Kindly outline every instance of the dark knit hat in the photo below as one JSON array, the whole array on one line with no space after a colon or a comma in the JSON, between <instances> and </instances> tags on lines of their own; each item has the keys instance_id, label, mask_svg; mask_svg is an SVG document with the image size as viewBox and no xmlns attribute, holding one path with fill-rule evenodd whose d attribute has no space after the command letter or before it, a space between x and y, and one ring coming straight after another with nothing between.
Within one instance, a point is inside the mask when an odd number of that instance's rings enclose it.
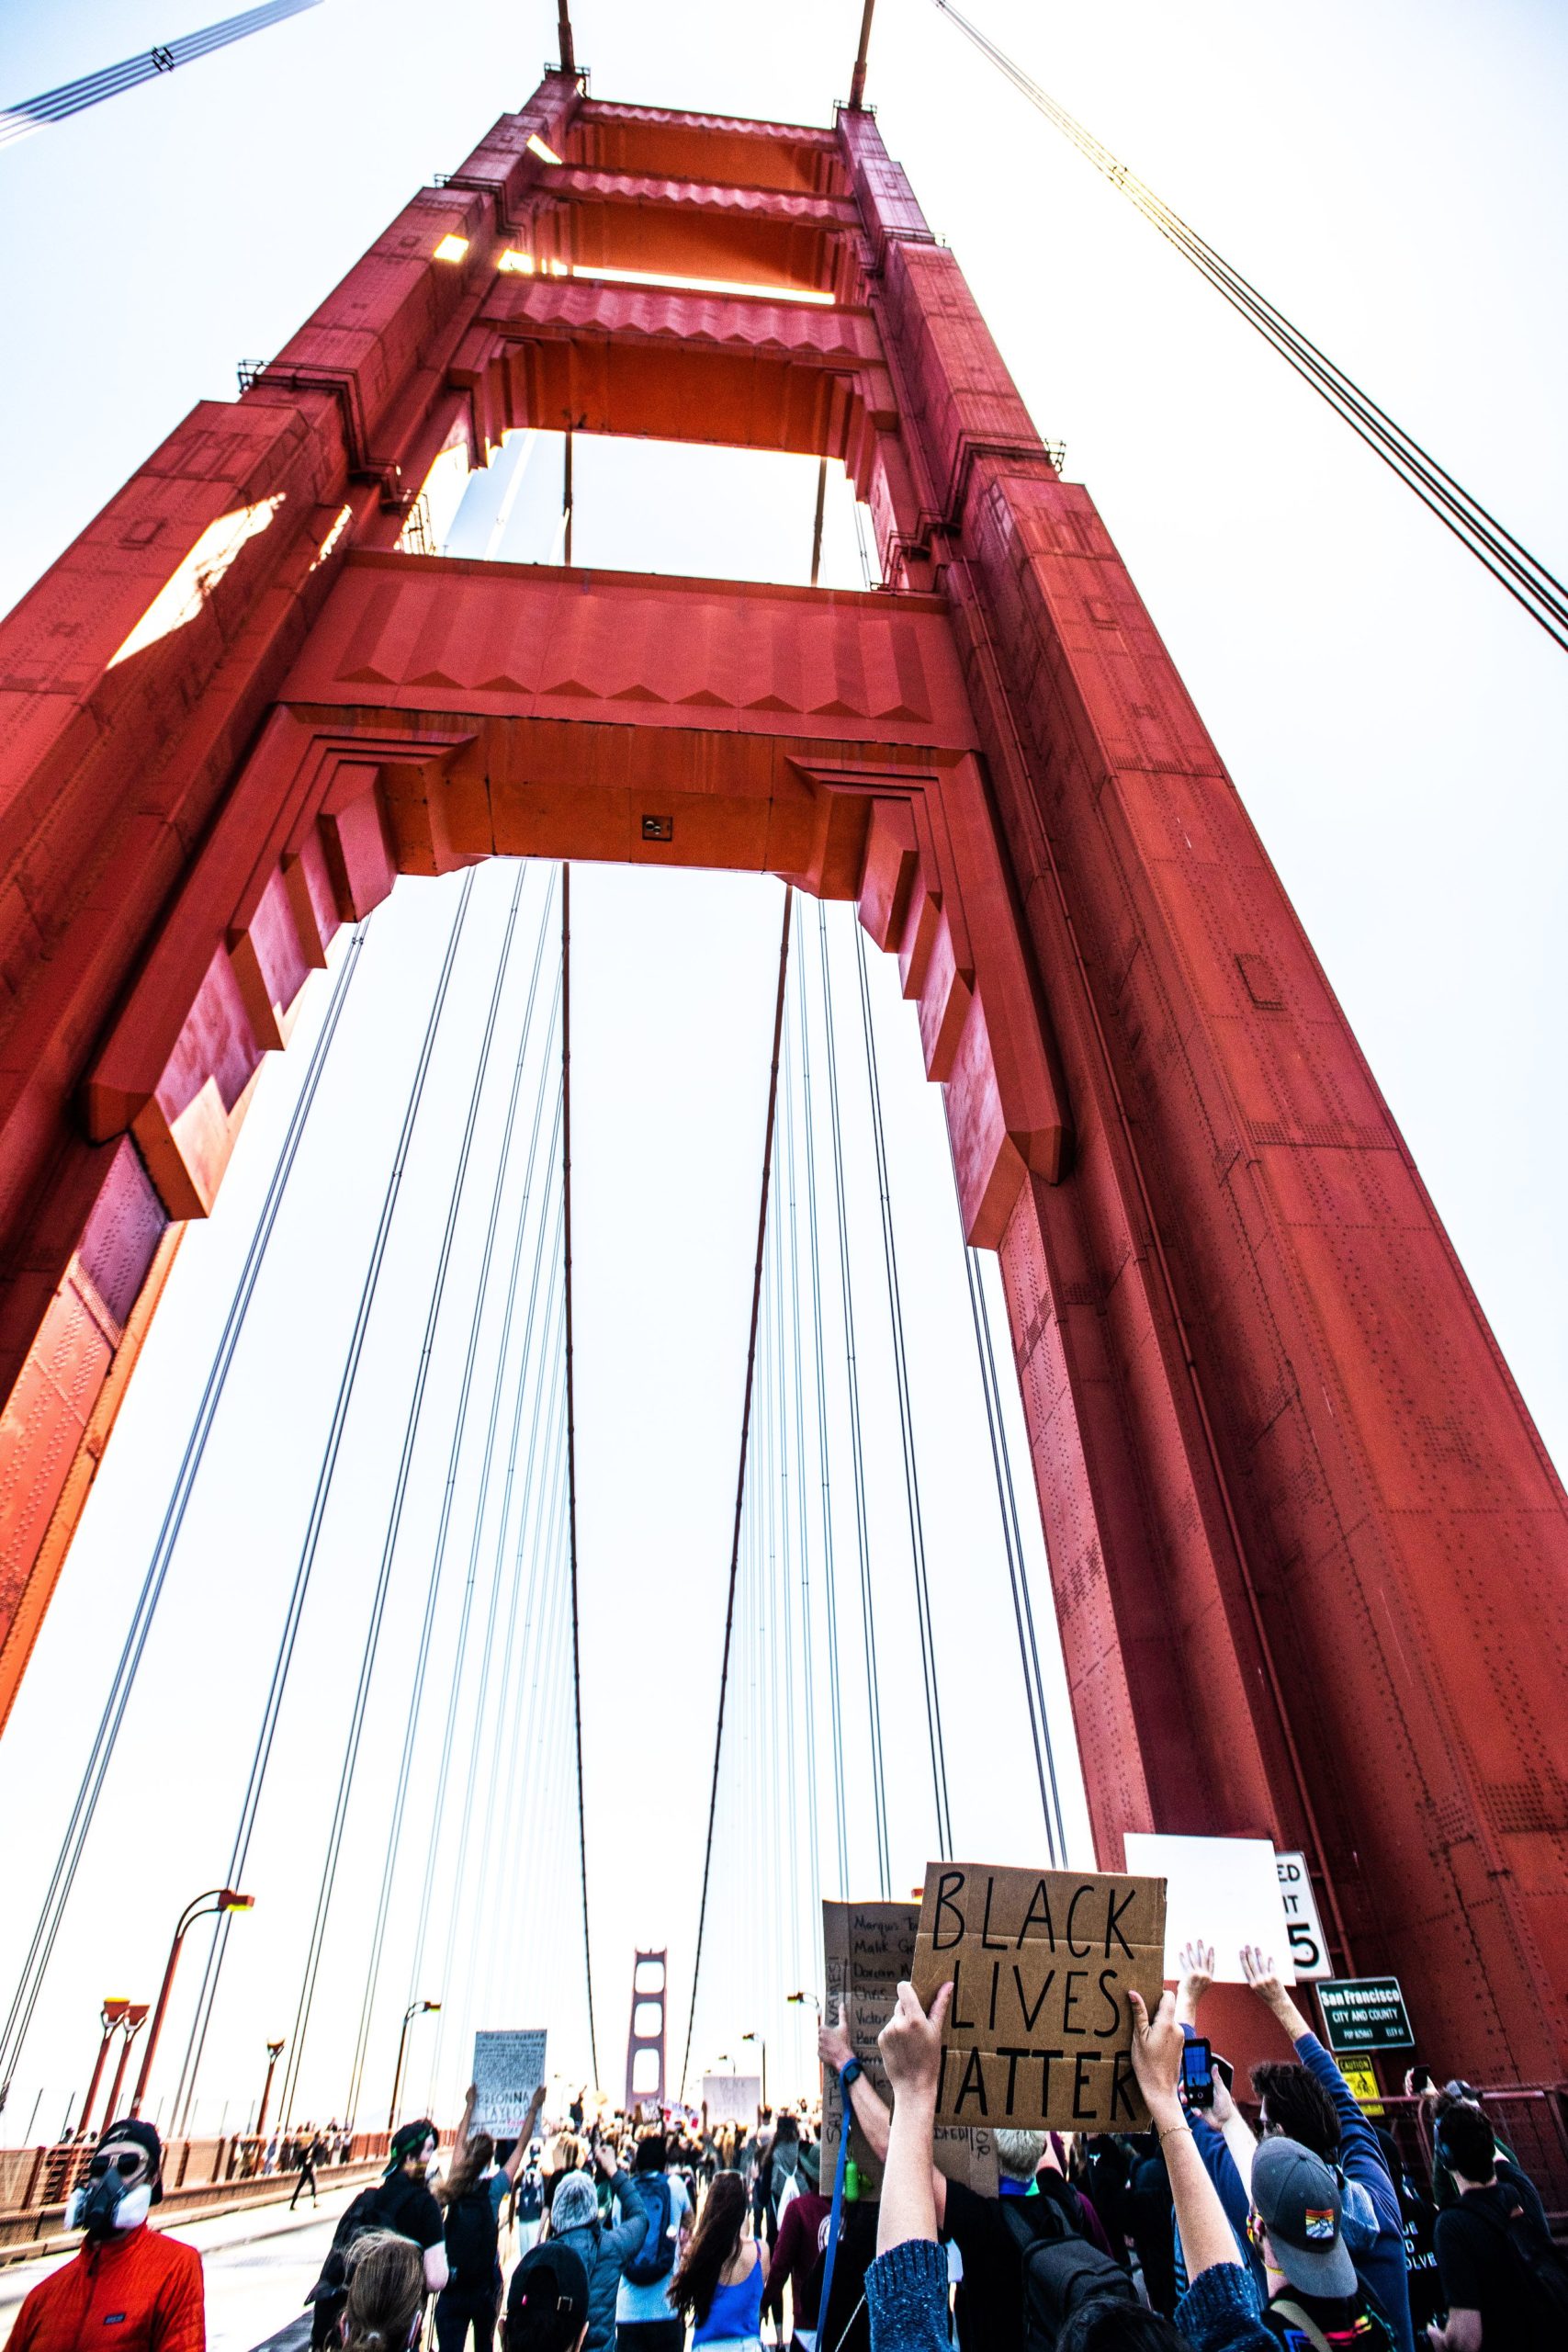
<instances>
[{"instance_id":1,"label":"dark knit hat","mask_svg":"<svg viewBox=\"0 0 1568 2352\"><path fill-rule=\"evenodd\" d=\"M507 2352L567 2352L575 2346L589 2314L589 2286L586 2267L575 2251L552 2238L528 2251L513 2271L507 2298L504 2330Z\"/></svg>"},{"instance_id":2,"label":"dark knit hat","mask_svg":"<svg viewBox=\"0 0 1568 2352\"><path fill-rule=\"evenodd\" d=\"M111 2143L129 2143L141 2147L146 2153L152 2182L152 2202L162 2200L163 2191L161 2174L163 2149L159 2134L151 2123L140 2118L128 2118L107 2126L100 2135L97 2144L99 2151Z\"/></svg>"}]
</instances>

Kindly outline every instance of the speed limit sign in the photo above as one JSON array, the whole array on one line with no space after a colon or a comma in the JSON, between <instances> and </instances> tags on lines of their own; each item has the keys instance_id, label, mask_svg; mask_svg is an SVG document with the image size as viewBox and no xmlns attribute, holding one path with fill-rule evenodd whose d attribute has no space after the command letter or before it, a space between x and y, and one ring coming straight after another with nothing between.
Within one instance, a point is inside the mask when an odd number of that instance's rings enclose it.
<instances>
[{"instance_id":1,"label":"speed limit sign","mask_svg":"<svg viewBox=\"0 0 1568 2352\"><path fill-rule=\"evenodd\" d=\"M1318 1912L1305 1857L1299 1853L1276 1853L1276 1863L1289 1946L1298 1981L1318 1981L1333 1977L1334 1972Z\"/></svg>"}]
</instances>

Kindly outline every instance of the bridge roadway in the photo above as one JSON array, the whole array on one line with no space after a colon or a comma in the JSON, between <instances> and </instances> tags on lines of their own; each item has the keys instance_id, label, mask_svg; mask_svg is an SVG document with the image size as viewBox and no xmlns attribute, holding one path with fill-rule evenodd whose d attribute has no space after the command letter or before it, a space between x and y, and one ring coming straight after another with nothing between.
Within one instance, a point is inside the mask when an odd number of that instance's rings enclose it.
<instances>
[{"instance_id":1,"label":"bridge roadway","mask_svg":"<svg viewBox=\"0 0 1568 2352\"><path fill-rule=\"evenodd\" d=\"M292 2213L286 2205L190 2217L175 2224L173 2233L201 2251L205 2276L208 2352L250 2352L302 2316L303 2297L320 2272L336 2219L360 2183L325 2192L313 2212L307 2201ZM32 2285L73 2257L68 2253L0 2268L0 2347L7 2342L21 2301Z\"/></svg>"}]
</instances>

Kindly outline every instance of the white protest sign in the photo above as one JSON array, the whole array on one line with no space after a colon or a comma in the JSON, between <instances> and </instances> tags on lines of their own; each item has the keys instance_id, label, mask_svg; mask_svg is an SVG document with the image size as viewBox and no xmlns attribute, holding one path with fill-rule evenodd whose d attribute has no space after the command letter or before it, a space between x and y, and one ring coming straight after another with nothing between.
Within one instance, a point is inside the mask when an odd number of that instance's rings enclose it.
<instances>
[{"instance_id":1,"label":"white protest sign","mask_svg":"<svg viewBox=\"0 0 1568 2352\"><path fill-rule=\"evenodd\" d=\"M741 2124L749 2128L755 2124L761 2101L761 2082L759 2077L747 2075L705 2074L703 2082L703 2100L709 2126L726 2122Z\"/></svg>"},{"instance_id":2,"label":"white protest sign","mask_svg":"<svg viewBox=\"0 0 1568 2352\"><path fill-rule=\"evenodd\" d=\"M1280 1853L1276 1856L1277 1871L1286 1924L1287 1936L1296 1980L1313 1982L1332 1978L1334 1973L1305 1857L1299 1853Z\"/></svg>"},{"instance_id":3,"label":"white protest sign","mask_svg":"<svg viewBox=\"0 0 1568 2352\"><path fill-rule=\"evenodd\" d=\"M1165 1976L1171 1980L1181 1976L1180 1951L1189 1944L1201 1942L1214 1947L1213 1982L1240 1984L1246 1981L1239 1956L1243 1944L1258 1945L1274 1958L1280 1982L1293 1984L1297 1974L1283 1932L1275 1851L1269 1840L1126 1833L1123 1840L1126 1871L1166 1879Z\"/></svg>"},{"instance_id":4,"label":"white protest sign","mask_svg":"<svg viewBox=\"0 0 1568 2352\"><path fill-rule=\"evenodd\" d=\"M515 2139L525 2123L535 2095L545 2080L547 2029L481 2030L476 2032L473 2074L477 2093L471 2128L502 2139Z\"/></svg>"}]
</instances>

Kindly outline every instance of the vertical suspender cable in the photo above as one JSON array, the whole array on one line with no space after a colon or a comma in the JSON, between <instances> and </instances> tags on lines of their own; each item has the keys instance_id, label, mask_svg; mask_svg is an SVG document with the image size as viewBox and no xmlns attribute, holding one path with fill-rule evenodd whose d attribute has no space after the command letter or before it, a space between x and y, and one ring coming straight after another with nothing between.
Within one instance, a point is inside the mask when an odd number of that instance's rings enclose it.
<instances>
[{"instance_id":1,"label":"vertical suspender cable","mask_svg":"<svg viewBox=\"0 0 1568 2352\"><path fill-rule=\"evenodd\" d=\"M893 1225L878 1066L870 998L863 929L857 921L853 926L857 957L861 1010L879 1198L913 1569L940 1856L951 1857L953 1845L937 1671L936 1652L908 1370L895 1232Z\"/></svg>"},{"instance_id":2,"label":"vertical suspender cable","mask_svg":"<svg viewBox=\"0 0 1568 2352\"><path fill-rule=\"evenodd\" d=\"M705 1937L724 1736L727 1695L735 1623L737 1585L748 1483L747 1473L771 1184L794 888L785 886L761 1171L761 1195L742 1409L739 1468L727 1601L709 1811L687 2031L681 2081L682 2098L689 2070Z\"/></svg>"},{"instance_id":3,"label":"vertical suspender cable","mask_svg":"<svg viewBox=\"0 0 1568 2352\"><path fill-rule=\"evenodd\" d=\"M388 1183L276 1657L224 1883L239 1886L258 1814L301 1620L325 1520L406 1165L471 895L470 872L450 934ZM380 1589L383 1593L398 1533L424 1395L435 1321L443 1292L473 1118L471 1111L439 1261L384 1543ZM172 2112L185 2129L227 1950L231 1914L220 1914L209 1951ZM298 2061L298 2051L291 2052L283 2097L285 2119ZM505 936L508 945L516 910L515 893Z\"/></svg>"},{"instance_id":4,"label":"vertical suspender cable","mask_svg":"<svg viewBox=\"0 0 1568 2352\"><path fill-rule=\"evenodd\" d=\"M979 1253L968 1247L960 1229L987 1416L1011 1596L1049 1859L1053 1867L1066 1867L1065 1826L1031 1599L1015 1487ZM957 1169L953 1162L954 1189L957 1195Z\"/></svg>"},{"instance_id":5,"label":"vertical suspender cable","mask_svg":"<svg viewBox=\"0 0 1568 2352\"><path fill-rule=\"evenodd\" d=\"M568 1538L571 1608L572 1678L583 1939L590 2049L596 2086L599 2078L594 2013L586 1849L581 1667L581 1634L574 1403L570 1074L570 869L569 862L562 866L561 969L562 973L563 1243L564 1317L567 1419Z\"/></svg>"},{"instance_id":6,"label":"vertical suspender cable","mask_svg":"<svg viewBox=\"0 0 1568 2352\"><path fill-rule=\"evenodd\" d=\"M280 2109L280 2121L288 2124L298 2086L342 1844L384 1617L396 1540L457 1224L515 920L518 899L514 890L493 985L453 1183L400 1464L396 1490L369 1616L299 1997ZM465 878L465 895L472 879L472 869Z\"/></svg>"},{"instance_id":7,"label":"vertical suspender cable","mask_svg":"<svg viewBox=\"0 0 1568 2352\"><path fill-rule=\"evenodd\" d=\"M890 1899L890 1863L886 1797L872 1581L846 1192L836 1056L836 1042L825 906L818 902L818 920L825 1030L828 1052L829 1105L844 1325L862 1608L880 1893L884 1901Z\"/></svg>"},{"instance_id":8,"label":"vertical suspender cable","mask_svg":"<svg viewBox=\"0 0 1568 2352\"><path fill-rule=\"evenodd\" d=\"M805 953L798 956L796 976L802 1057L802 1093L813 1326L820 1510L824 1560L824 1601L827 1631L839 1890L840 1899L848 1899L850 1890L840 1645L830 1481L829 1424L827 1405L826 1369L811 1079L809 1022L805 974ZM797 930L804 922L798 903L795 917Z\"/></svg>"},{"instance_id":9,"label":"vertical suspender cable","mask_svg":"<svg viewBox=\"0 0 1568 2352\"><path fill-rule=\"evenodd\" d=\"M514 1129L523 1064L521 1048L506 1112L502 1143L494 1180L452 1431L421 1641L417 1683L422 1696L429 1634L442 1584L497 1231L505 1172ZM422 1976L439 1838L445 1806L472 1616L478 1541L476 1529L460 1614L436 1783L427 1866L423 1884L409 1993L412 2001ZM531 1019L542 959L549 901L547 898L529 988L525 1027ZM405 1727L404 1759L410 1761L419 1730L419 1710L409 1711ZM536 1109L535 1136L544 1091L542 1087ZM483 1479L477 1510L482 1525ZM442 2017L446 2016L444 1985Z\"/></svg>"},{"instance_id":10,"label":"vertical suspender cable","mask_svg":"<svg viewBox=\"0 0 1568 2352\"><path fill-rule=\"evenodd\" d=\"M355 2113L366 2050L372 2019L422 1708L425 1672L444 1560L447 1510L444 1508L440 1534L434 1555L392 1807L357 2033L347 2114ZM450 1496L462 1434L468 1394L503 1185L510 1158L523 1075L531 1039L553 887L547 893L528 988L497 1166L489 1226L479 1280L461 1403L457 1417L444 1507ZM474 1532L474 1547L478 1545L499 1398L516 1295L525 1228L547 1089L542 1078L535 1105L522 1204L510 1270L496 1374L496 1405L492 1410ZM537 1281L536 1263L535 1289L530 1295L529 1331ZM461 1669L454 1679L454 1705ZM432 1824L432 1850L437 1827Z\"/></svg>"},{"instance_id":11,"label":"vertical suspender cable","mask_svg":"<svg viewBox=\"0 0 1568 2352\"><path fill-rule=\"evenodd\" d=\"M325 1013L309 1060L207 1377L70 1819L0 2041L4 2063L0 2109L4 2107L93 1819L213 1423L362 950L367 925L355 927L339 965Z\"/></svg>"},{"instance_id":12,"label":"vertical suspender cable","mask_svg":"<svg viewBox=\"0 0 1568 2352\"><path fill-rule=\"evenodd\" d=\"M795 1523L800 1566L800 1609L807 1790L810 1941L815 1951L820 1897L820 1866L817 1747L817 1705L806 1479L805 1410L801 1331L799 1240L795 1184L795 1087L788 1023L784 1040L787 1204L792 1393L796 1470Z\"/></svg>"}]
</instances>

